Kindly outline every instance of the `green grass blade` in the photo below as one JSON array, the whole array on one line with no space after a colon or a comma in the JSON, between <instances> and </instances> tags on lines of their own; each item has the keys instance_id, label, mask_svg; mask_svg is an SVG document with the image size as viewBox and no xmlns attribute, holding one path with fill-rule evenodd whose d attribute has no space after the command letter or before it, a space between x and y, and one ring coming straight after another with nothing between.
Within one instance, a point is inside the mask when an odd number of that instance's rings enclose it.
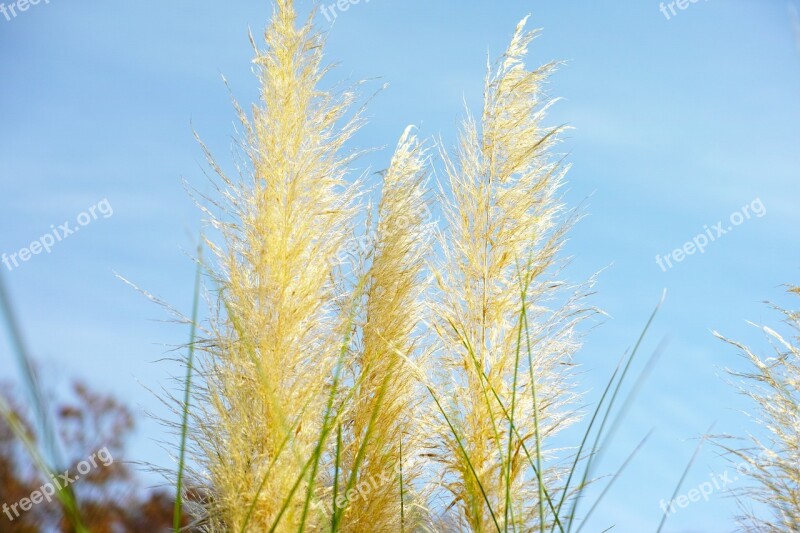
<instances>
[{"instance_id":1,"label":"green grass blade","mask_svg":"<svg viewBox=\"0 0 800 533\"><path fill-rule=\"evenodd\" d=\"M529 285L528 277L526 275L526 282L524 287L521 291L521 309L516 341L514 370L512 382L512 389L511 410L510 414L507 418L509 422L509 428L506 469L505 498L505 530L508 531L508 525L510 520L513 525L514 519L510 493L512 460L512 446L515 424L516 393L517 389L523 326L523 318L525 311L527 290ZM544 518L543 508L540 508L540 524ZM541 477L538 485L541 487Z\"/></svg>"},{"instance_id":2,"label":"green grass blade","mask_svg":"<svg viewBox=\"0 0 800 533\"><path fill-rule=\"evenodd\" d=\"M607 406L599 429L597 433L583 474L578 493L575 498L569 517L567 532L571 531L584 488L593 471L592 468L595 462L600 443L604 433L604 429L608 421L621 388L622 384L624 383L632 363L635 358L644 339L660 309L664 302L666 295L666 290L662 295L661 299L651 314L636 342L633 349L615 386L610 400Z\"/></svg>"},{"instance_id":3,"label":"green grass blade","mask_svg":"<svg viewBox=\"0 0 800 533\"><path fill-rule=\"evenodd\" d=\"M600 459L608 448L622 421L638 395L644 383L647 379L658 361L666 349L668 343L668 339L664 338L658 344L648 359L642 371L637 378L631 391L623 403L610 426L605 438L598 450L596 461Z\"/></svg>"},{"instance_id":4,"label":"green grass blade","mask_svg":"<svg viewBox=\"0 0 800 533\"><path fill-rule=\"evenodd\" d=\"M335 460L334 482L332 496L332 516L336 515L338 507L336 501L338 496L340 467L342 442L342 431L341 424L338 424L337 428L337 440ZM332 533L336 531L336 525L333 520L331 523L331 529Z\"/></svg>"},{"instance_id":5,"label":"green grass blade","mask_svg":"<svg viewBox=\"0 0 800 533\"><path fill-rule=\"evenodd\" d=\"M176 493L173 515L173 532L178 533L181 527L183 503L183 489L188 431L189 410L191 394L193 367L195 350L202 272L202 245L198 245L198 254L193 296L190 337L188 348L188 356L184 392L184 397L182 415L181 434Z\"/></svg>"},{"instance_id":6,"label":"green grass blade","mask_svg":"<svg viewBox=\"0 0 800 533\"><path fill-rule=\"evenodd\" d=\"M316 451L305 463L296 481L285 500L269 531L271 533L276 530L294 495L297 491L313 462L318 461L320 457L320 453ZM333 424L324 426L317 444L324 445ZM251 505L251 511L248 515L248 519L243 526L241 533L245 533L247 524L255 504L255 500ZM310 498L308 495L304 507L306 513L310 502ZM266 474L259 489L259 494L267 479ZM338 415L333 418L333 423L339 424ZM298 530L303 532L305 526L303 522Z\"/></svg>"},{"instance_id":7,"label":"green grass blade","mask_svg":"<svg viewBox=\"0 0 800 533\"><path fill-rule=\"evenodd\" d=\"M669 501L670 506L676 498L687 476L699 454L706 438L704 435L699 441L690 460L687 464L675 488ZM662 517L658 527L656 533L660 533L664 526L669 515L669 504L667 510ZM712 424L707 431L706 435L710 433L715 424Z\"/></svg>"},{"instance_id":8,"label":"green grass blade","mask_svg":"<svg viewBox=\"0 0 800 533\"><path fill-rule=\"evenodd\" d=\"M498 446L498 451L501 462L505 461L503 454L502 443L497 425L492 408L492 404L487 392L486 385L494 391L494 388L485 373L481 364L478 360L477 356L466 334L461 334L454 323L448 319L450 325L459 337L462 345L465 347L480 377L481 391L487 406L489 414L491 418L492 428L495 442ZM495 391L495 396L498 400L506 413L506 418L508 418L508 414Z\"/></svg>"},{"instance_id":9,"label":"green grass blade","mask_svg":"<svg viewBox=\"0 0 800 533\"><path fill-rule=\"evenodd\" d=\"M538 507L540 519L540 532L544 533L546 528L545 526L544 495L545 492L544 481L541 475L542 471L541 448L541 440L539 422L539 417L533 362L532 347L531 347L529 326L527 318L527 311L524 302L527 291L527 286L523 294L522 319L524 326L526 338L528 357L528 363L531 385L531 389L534 417L534 435L536 447L536 460L537 466L536 470L540 473L537 477L539 494L538 503Z\"/></svg>"},{"instance_id":10,"label":"green grass blade","mask_svg":"<svg viewBox=\"0 0 800 533\"><path fill-rule=\"evenodd\" d=\"M331 390L323 419L322 430L312 457L313 465L311 472L299 530L304 531L305 523L307 519L308 511L314 492L314 483L325 443L331 430L330 421L344 366L345 359L348 351L359 306L359 298L354 297L344 338L337 363ZM362 280L354 293L360 296L362 294L364 280ZM274 524L273 529L277 526L280 516ZM334 417L338 423L338 415Z\"/></svg>"},{"instance_id":11,"label":"green grass blade","mask_svg":"<svg viewBox=\"0 0 800 533\"><path fill-rule=\"evenodd\" d=\"M377 420L384 397L388 387L389 381L393 374L390 370L384 378L379 389L377 401L370 416L365 433L361 442L344 492L346 494L355 486L357 479L360 467L366 455L367 446L370 442L370 439L374 425ZM336 531L347 506L341 509L337 508L333 518L333 530Z\"/></svg>"},{"instance_id":12,"label":"green grass blade","mask_svg":"<svg viewBox=\"0 0 800 533\"><path fill-rule=\"evenodd\" d=\"M479 374L488 387L507 420L512 420L511 416L485 372L480 368L480 364L466 337L460 333L454 325L450 323L456 333L462 340L466 347ZM531 454L523 438L515 424L512 423L513 430L522 447L527 459L537 478L538 482L543 483L541 475ZM560 520L558 514L546 487L544 487L545 498L548 503L550 509L554 514L554 527L558 526L561 533L565 532Z\"/></svg>"},{"instance_id":13,"label":"green grass blade","mask_svg":"<svg viewBox=\"0 0 800 533\"><path fill-rule=\"evenodd\" d=\"M405 529L404 487L403 470L403 457L402 436L401 434L399 441L399 474L400 496L401 525L401 533L404 533Z\"/></svg>"},{"instance_id":14,"label":"green grass blade","mask_svg":"<svg viewBox=\"0 0 800 533\"><path fill-rule=\"evenodd\" d=\"M268 467L261 480L255 495L248 508L248 512L245 518L241 532L241 533L245 533L246 528L250 521L259 497L268 480L273 468L282 454L292 435L297 428L299 423L295 425L293 430L289 430L285 432L284 437L272 461ZM311 398L308 398L306 402L297 418L298 422L302 417L302 412L304 412L310 402Z\"/></svg>"},{"instance_id":15,"label":"green grass blade","mask_svg":"<svg viewBox=\"0 0 800 533\"><path fill-rule=\"evenodd\" d=\"M557 508L556 514L559 514L569 492L571 481L577 471L578 465L582 456L583 451L590 435L592 429L603 406L608 393L613 385L624 360L621 360L608 382L600 399L597 406L594 411L575 456L575 458L569 472L566 482L562 491L562 495ZM552 527L550 532L554 531Z\"/></svg>"},{"instance_id":16,"label":"green grass blade","mask_svg":"<svg viewBox=\"0 0 800 533\"><path fill-rule=\"evenodd\" d=\"M36 418L36 422L43 436L43 440L48 447L46 456L50 464L61 464L58 447L55 441L55 434L50 419L49 412L45 405L44 396L39 385L31 356L24 338L3 279L2 272L0 272L0 304L10 337L13 352L16 357L24 383L31 400Z\"/></svg>"},{"instance_id":17,"label":"green grass blade","mask_svg":"<svg viewBox=\"0 0 800 533\"><path fill-rule=\"evenodd\" d=\"M0 414L6 422L16 437L23 445L34 464L35 468L47 479L54 479L60 474L51 468L22 423L3 397L0 395ZM88 529L83 524L79 511L75 494L71 486L61 487L57 484L59 488L55 495L61 506L67 520L73 527L76 533L88 533Z\"/></svg>"},{"instance_id":18,"label":"green grass blade","mask_svg":"<svg viewBox=\"0 0 800 533\"><path fill-rule=\"evenodd\" d=\"M629 464L638 453L652 434L654 430L652 428L629 455L598 497L583 520L577 531L579 533L583 528L592 514L597 508L605 496L610 490L614 484L614 483L621 475Z\"/></svg>"},{"instance_id":19,"label":"green grass blade","mask_svg":"<svg viewBox=\"0 0 800 533\"><path fill-rule=\"evenodd\" d=\"M665 344L663 340L647 361L645 368L637 379L632 392L626 399L622 407L618 413L602 445L595 445L597 451L592 453L592 462L597 463L610 443L618 426L648 375L663 352ZM622 359L609 380L596 408L574 460L559 506L564 503L573 474L577 471L577 465L580 460L582 452L589 437L593 426L609 391L625 359ZM587 479L590 474L588 468L583 478L581 488L586 486Z\"/></svg>"},{"instance_id":20,"label":"green grass blade","mask_svg":"<svg viewBox=\"0 0 800 533\"><path fill-rule=\"evenodd\" d=\"M469 468L477 483L491 516L498 533L502 532L493 509L481 481L457 432L450 419L447 415L438 398L432 388L428 385L425 386L431 395L437 407L445 419L467 463Z\"/></svg>"},{"instance_id":21,"label":"green grass blade","mask_svg":"<svg viewBox=\"0 0 800 533\"><path fill-rule=\"evenodd\" d=\"M313 463L309 485L304 504L299 531L303 531L314 489L314 481L324 445L332 428L331 423L339 423L338 414L331 419L332 414L346 355L350 344L353 332L353 326L355 322L359 306L360 297L363 293L365 279L361 279L354 293L346 327L346 331L335 368L333 380L323 419L321 431L313 454L305 464L296 481L286 498L269 531L275 531L308 470ZM242 533L244 533L248 524L257 499L267 479L266 475L253 501L246 520L242 528ZM348 398L352 396L353 388L349 392Z\"/></svg>"},{"instance_id":22,"label":"green grass blade","mask_svg":"<svg viewBox=\"0 0 800 533\"><path fill-rule=\"evenodd\" d=\"M310 396L301 410L301 412L297 417L298 423L294 425L294 428L286 432L283 440L273 460L262 478L255 495L249 506L248 512L240 532L245 533L250 520L254 511L258 498L267 482L273 468L295 431L299 426L299 422L302 418L302 412L304 412L310 402ZM312 459L309 459L301 471L298 481L290 492L290 496L285 500L280 513L273 525L273 529L277 527L277 523L288 506L288 504L306 473ZM352 390L344 400L346 403L352 396ZM339 424L338 417L335 421Z\"/></svg>"},{"instance_id":23,"label":"green grass blade","mask_svg":"<svg viewBox=\"0 0 800 533\"><path fill-rule=\"evenodd\" d=\"M47 479L54 477L59 466L64 462L60 456L60 449L56 440L54 427L50 419L49 412L45 405L44 396L38 382L30 354L28 350L2 277L2 272L0 272L0 305L11 339L12 349L17 358L23 378L32 402L38 425L47 448L45 458L29 437L2 398L0 410L17 437L21 439L38 470ZM72 487L66 487L59 490L57 495L67 520L78 533L88 533L81 518L77 498Z\"/></svg>"},{"instance_id":24,"label":"green grass blade","mask_svg":"<svg viewBox=\"0 0 800 533\"><path fill-rule=\"evenodd\" d=\"M286 498L282 507L269 530L270 533L274 532L279 524L290 502L303 480L306 473L314 460L314 455L308 459L301 471L299 476ZM242 533L246 531L246 523L242 529ZM303 527L299 527L297 531L304 531Z\"/></svg>"}]
</instances>

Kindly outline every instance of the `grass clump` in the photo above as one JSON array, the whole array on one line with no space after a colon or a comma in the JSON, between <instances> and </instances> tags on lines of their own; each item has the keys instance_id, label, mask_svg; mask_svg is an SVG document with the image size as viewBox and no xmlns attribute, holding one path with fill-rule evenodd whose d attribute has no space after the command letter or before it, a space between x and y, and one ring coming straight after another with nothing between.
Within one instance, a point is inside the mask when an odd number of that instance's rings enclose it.
<instances>
[{"instance_id":1,"label":"grass clump","mask_svg":"<svg viewBox=\"0 0 800 533\"><path fill-rule=\"evenodd\" d=\"M564 128L543 125L551 101L543 89L555 63L530 71L523 62L535 34L521 21L504 56L489 70L480 120L467 116L455 155L438 145L446 180L435 204L427 188L432 167L427 146L406 128L382 179L376 210L365 200L365 182L348 178L348 168L358 154L344 149L363 122L354 91L335 93L320 88L328 67L323 65L323 40L308 21L298 25L292 1L279 0L266 35L267 49L255 51L262 101L249 115L236 105L243 128L244 165L237 179L229 178L204 146L211 167L219 176L219 196L203 204L218 238L207 240L214 257L208 268L217 296L212 321L198 340L191 402L182 403L192 486L210 487L206 503L195 511L206 531L566 531L572 527L579 495L590 480L590 462L577 472L607 439L604 427L636 349L612 378L602 399L576 452L557 452L552 437L579 420L572 357L580 346L579 323L595 311L583 304L592 282L574 288L559 280L560 252L573 219L558 199L567 167L552 152ZM441 229L429 216L441 210L447 223ZM362 219L367 238L356 238Z\"/></svg>"}]
</instances>

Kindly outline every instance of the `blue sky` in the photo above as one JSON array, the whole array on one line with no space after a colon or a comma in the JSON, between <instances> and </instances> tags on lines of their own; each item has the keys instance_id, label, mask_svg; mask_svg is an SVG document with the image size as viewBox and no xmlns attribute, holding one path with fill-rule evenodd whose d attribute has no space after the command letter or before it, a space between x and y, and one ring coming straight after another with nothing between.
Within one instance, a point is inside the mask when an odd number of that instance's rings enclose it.
<instances>
[{"instance_id":1,"label":"blue sky","mask_svg":"<svg viewBox=\"0 0 800 533\"><path fill-rule=\"evenodd\" d=\"M531 51L531 66L555 59L566 61L549 83L550 94L564 98L552 111L549 121L573 126L562 146L572 164L564 200L573 207L586 200L586 217L572 232L567 251L574 258L565 275L576 282L604 268L593 302L611 316L590 333L578 358L584 369L583 384L591 401L623 351L632 344L665 287L669 295L644 350L647 354L664 337L669 345L631 411L605 466L611 472L652 427L655 432L585 530L651 531L660 519L659 500L668 498L700 435L715 421L715 431L741 434L758 429L738 410L748 406L725 381L724 368L743 368L743 359L711 335L713 329L766 350L762 335L745 320L777 326L778 317L763 301L797 306L783 294L782 283L800 283L800 174L800 37L794 31L791 4L781 0L712 0L693 3L667 20L656 1L606 2L540 0L484 2L370 0L341 11L333 24L318 13L316 21L329 32L327 58L340 64L335 80L378 78L368 89L390 84L369 106L370 123L354 139L353 147L392 146L407 124L417 124L421 134L452 142L466 103L478 110L487 54L501 54L520 18L532 12L530 26L545 28ZM0 253L13 253L106 198L114 211L10 272L1 264L31 344L51 384L63 387L71 377L83 377L99 390L115 394L139 411L168 415L150 390L169 386L180 368L163 359L189 336L186 328L165 321L169 316L114 277L116 272L187 313L191 303L193 267L189 258L203 219L182 187L182 177L201 191L210 191L192 126L228 166L235 118L221 74L242 104L257 99L247 29L259 36L272 10L269 2L73 2L50 0L7 20L0 14ZM736 504L720 491L707 502L694 503L670 518L666 531L731 532ZM654 262L721 221L758 198L766 209L665 272ZM156 441L172 439L157 423L143 416L129 454L135 459L168 466L169 458ZM682 492L726 471L710 446L702 452ZM0 380L16 378L6 337L0 335ZM360 162L382 169L390 155L384 150Z\"/></svg>"}]
</instances>

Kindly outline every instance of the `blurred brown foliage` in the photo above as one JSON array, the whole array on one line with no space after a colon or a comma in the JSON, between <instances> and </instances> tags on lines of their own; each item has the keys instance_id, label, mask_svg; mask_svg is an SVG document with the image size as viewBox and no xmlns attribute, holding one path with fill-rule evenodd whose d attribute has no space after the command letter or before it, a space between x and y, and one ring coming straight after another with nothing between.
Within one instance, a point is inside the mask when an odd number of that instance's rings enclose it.
<instances>
[{"instance_id":1,"label":"blurred brown foliage","mask_svg":"<svg viewBox=\"0 0 800 533\"><path fill-rule=\"evenodd\" d=\"M125 443L134 428L134 419L129 409L112 397L94 393L83 383L75 383L71 388L69 400L56 402L53 417L60 439L60 443L69 473L75 474L78 464L106 448L113 461L100 462L71 486L77 496L82 520L89 531L99 533L171 531L173 523L174 490L142 490L138 484L134 472L125 457ZM6 504L10 507L39 490L47 481L34 465L24 447L4 419L0 418L0 505ZM65 518L59 503L55 499L34 506L29 510L10 520L7 514L0 513L0 533L27 533L72 532L73 528ZM11 385L0 385L0 391L35 441L37 436L27 411ZM182 526L188 526L193 519L184 512Z\"/></svg>"}]
</instances>

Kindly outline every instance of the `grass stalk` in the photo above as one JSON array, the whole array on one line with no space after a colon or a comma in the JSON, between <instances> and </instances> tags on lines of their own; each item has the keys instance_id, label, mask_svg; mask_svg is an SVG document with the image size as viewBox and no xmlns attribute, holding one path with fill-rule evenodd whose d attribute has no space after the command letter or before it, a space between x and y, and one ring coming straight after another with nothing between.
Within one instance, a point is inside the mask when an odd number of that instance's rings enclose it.
<instances>
[{"instance_id":1,"label":"grass stalk","mask_svg":"<svg viewBox=\"0 0 800 533\"><path fill-rule=\"evenodd\" d=\"M181 427L181 432L175 501L173 513L173 532L178 533L181 527L183 504L183 490L186 455L192 382L192 378L194 367L195 345L197 334L197 329L202 273L202 244L197 247L197 262L194 285L191 324L186 373L184 385L184 394Z\"/></svg>"},{"instance_id":2,"label":"grass stalk","mask_svg":"<svg viewBox=\"0 0 800 533\"><path fill-rule=\"evenodd\" d=\"M0 410L5 420L24 445L39 472L46 480L55 478L63 461L60 457L60 449L55 436L55 432L34 367L32 358L26 344L3 279L3 275L0 271L0 307L10 335L13 352L16 356L25 385L32 402L37 423L46 447L46 454L42 454L1 396ZM68 486L59 489L56 494L66 519L78 533L89 533L81 517L80 508L74 490Z\"/></svg>"}]
</instances>

